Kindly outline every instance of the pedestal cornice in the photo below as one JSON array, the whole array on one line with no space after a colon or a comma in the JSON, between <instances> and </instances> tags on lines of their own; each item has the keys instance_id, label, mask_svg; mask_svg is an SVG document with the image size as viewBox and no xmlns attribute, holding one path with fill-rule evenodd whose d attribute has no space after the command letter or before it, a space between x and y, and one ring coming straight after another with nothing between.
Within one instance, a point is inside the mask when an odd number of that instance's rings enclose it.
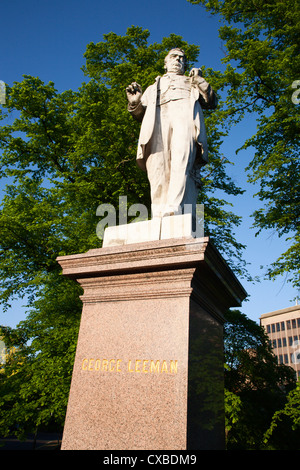
<instances>
[{"instance_id":1,"label":"pedestal cornice","mask_svg":"<svg viewBox=\"0 0 300 470\"><path fill-rule=\"evenodd\" d=\"M58 257L57 260L62 267L64 275L75 280L81 284L84 290L82 298L85 302L129 300L147 298L172 297L180 297L191 294L195 301L205 302L207 308L220 318L225 310L233 306L240 306L247 294L228 265L207 237L196 239L192 238L163 240L115 247L109 247L89 250L87 253Z\"/></svg>"}]
</instances>

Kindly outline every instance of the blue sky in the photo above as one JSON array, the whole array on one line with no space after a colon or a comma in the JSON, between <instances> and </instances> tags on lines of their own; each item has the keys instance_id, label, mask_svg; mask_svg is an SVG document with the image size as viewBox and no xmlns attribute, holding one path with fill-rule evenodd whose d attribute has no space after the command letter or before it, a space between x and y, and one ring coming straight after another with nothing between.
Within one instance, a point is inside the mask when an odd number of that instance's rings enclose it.
<instances>
[{"instance_id":1,"label":"blue sky","mask_svg":"<svg viewBox=\"0 0 300 470\"><path fill-rule=\"evenodd\" d=\"M81 68L84 64L83 55L89 42L98 42L103 40L103 35L111 31L123 35L130 25L140 26L150 31L150 42L160 42L162 38L172 33L181 35L186 41L200 46L199 62L195 65L211 67L219 70L223 67L220 61L224 56L224 46L218 36L219 19L210 15L200 6L192 5L185 0L142 0L132 3L120 0L109 2L101 0L41 0L11 0L1 4L0 12L1 24L1 46L0 79L12 86L14 81L21 81L23 74L37 76L47 83L52 80L58 90L77 89L85 79ZM256 131L255 119L250 116L234 129L223 145L223 152L234 164L227 170L234 181L246 191L243 195L230 200L234 203L233 212L243 216L243 223L235 232L237 240L248 246L243 256L249 264L249 272L254 276L260 276L261 283L251 284L242 280L242 284L250 296L248 301L244 302L241 310L253 320L258 321L261 314L274 310L294 305L293 298L298 294L284 278L279 278L275 281L264 281L264 274L268 265L278 257L288 246L284 239L278 239L276 233L265 231L255 238L255 230L250 228L252 224L251 214L261 203L253 196L258 189L247 183L245 168L253 156L251 149L235 155L235 150ZM7 313L0 313L0 324L15 326L25 315L21 300ZM262 264L265 268L259 269Z\"/></svg>"}]
</instances>

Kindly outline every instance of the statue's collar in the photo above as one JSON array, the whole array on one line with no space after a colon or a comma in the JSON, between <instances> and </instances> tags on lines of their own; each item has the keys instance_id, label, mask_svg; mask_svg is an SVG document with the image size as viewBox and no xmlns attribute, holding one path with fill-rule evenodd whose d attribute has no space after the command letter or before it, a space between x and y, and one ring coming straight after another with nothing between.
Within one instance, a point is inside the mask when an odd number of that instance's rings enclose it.
<instances>
[{"instance_id":1,"label":"statue's collar","mask_svg":"<svg viewBox=\"0 0 300 470\"><path fill-rule=\"evenodd\" d=\"M172 72L168 72L162 76L165 77L166 77L172 80L177 79L181 77L182 77L186 76L182 74L170 73Z\"/></svg>"}]
</instances>

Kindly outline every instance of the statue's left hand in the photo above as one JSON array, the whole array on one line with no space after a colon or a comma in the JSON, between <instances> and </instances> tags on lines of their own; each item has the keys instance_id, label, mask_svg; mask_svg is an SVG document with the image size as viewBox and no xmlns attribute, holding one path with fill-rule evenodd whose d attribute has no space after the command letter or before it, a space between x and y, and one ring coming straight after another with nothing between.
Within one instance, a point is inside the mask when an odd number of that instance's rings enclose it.
<instances>
[{"instance_id":1,"label":"statue's left hand","mask_svg":"<svg viewBox=\"0 0 300 470\"><path fill-rule=\"evenodd\" d=\"M190 72L189 76L191 77L191 81L194 86L198 87L201 92L206 93L209 87L209 83L203 78L201 69L193 68Z\"/></svg>"},{"instance_id":2,"label":"statue's left hand","mask_svg":"<svg viewBox=\"0 0 300 470\"><path fill-rule=\"evenodd\" d=\"M202 77L202 70L199 68L195 68L191 69L191 70L189 74L190 77L195 78Z\"/></svg>"}]
</instances>

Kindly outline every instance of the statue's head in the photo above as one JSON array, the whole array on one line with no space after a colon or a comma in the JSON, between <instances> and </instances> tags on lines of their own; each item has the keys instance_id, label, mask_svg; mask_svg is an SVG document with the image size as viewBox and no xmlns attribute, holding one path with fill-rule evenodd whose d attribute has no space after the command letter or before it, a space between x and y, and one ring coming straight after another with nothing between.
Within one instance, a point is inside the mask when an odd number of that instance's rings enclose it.
<instances>
[{"instance_id":1,"label":"statue's head","mask_svg":"<svg viewBox=\"0 0 300 470\"><path fill-rule=\"evenodd\" d=\"M185 54L183 50L179 48L175 48L171 50L170 50L166 57L165 58L165 70L168 72L172 72L174 73L183 75L185 71L187 66L187 62Z\"/></svg>"}]
</instances>

